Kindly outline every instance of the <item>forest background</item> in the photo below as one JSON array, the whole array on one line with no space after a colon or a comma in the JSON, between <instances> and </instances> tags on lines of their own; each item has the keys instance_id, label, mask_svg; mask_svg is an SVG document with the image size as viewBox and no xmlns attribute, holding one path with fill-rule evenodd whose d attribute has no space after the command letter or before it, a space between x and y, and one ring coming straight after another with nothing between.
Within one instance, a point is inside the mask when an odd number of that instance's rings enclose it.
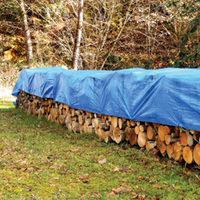
<instances>
[{"instance_id":1,"label":"forest background","mask_svg":"<svg viewBox=\"0 0 200 200\"><path fill-rule=\"evenodd\" d=\"M155 69L167 67L179 67L183 68L190 67L195 68L199 67L200 61L200 0L163 0L159 1L153 0L48 0L0 0L0 50L0 85L13 86L18 76L20 70L31 67L60 66L70 69L99 70L112 70L139 67L150 69Z\"/></svg>"}]
</instances>

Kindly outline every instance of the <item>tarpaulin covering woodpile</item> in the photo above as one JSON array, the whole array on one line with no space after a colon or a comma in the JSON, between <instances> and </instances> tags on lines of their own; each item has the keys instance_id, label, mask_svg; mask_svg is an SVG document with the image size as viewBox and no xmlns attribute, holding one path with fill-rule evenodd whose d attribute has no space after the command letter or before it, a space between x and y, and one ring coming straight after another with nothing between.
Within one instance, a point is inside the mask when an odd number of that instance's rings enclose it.
<instances>
[{"instance_id":1,"label":"tarpaulin covering woodpile","mask_svg":"<svg viewBox=\"0 0 200 200\"><path fill-rule=\"evenodd\" d=\"M86 70L68 70L58 67L52 67L48 68L42 68L24 69L21 71L12 93L15 97L20 90L30 94L38 96L42 98L51 98L55 101L64 103L71 107L99 114L110 115L133 120L148 122L159 123L173 126L177 126L200 131L200 69L184 69L170 68L155 70L148 70L137 68L112 71Z\"/></svg>"}]
</instances>

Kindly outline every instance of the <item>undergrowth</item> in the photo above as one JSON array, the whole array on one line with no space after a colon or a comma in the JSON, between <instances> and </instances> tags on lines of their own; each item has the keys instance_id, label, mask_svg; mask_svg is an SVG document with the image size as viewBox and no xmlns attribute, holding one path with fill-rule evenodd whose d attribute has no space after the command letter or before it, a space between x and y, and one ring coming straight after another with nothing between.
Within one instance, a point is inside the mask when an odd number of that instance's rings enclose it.
<instances>
[{"instance_id":1,"label":"undergrowth","mask_svg":"<svg viewBox=\"0 0 200 200\"><path fill-rule=\"evenodd\" d=\"M98 139L95 134L89 134L71 133L63 126L50 122L45 119L40 120L13 107L12 102L4 101L0 101L0 189L0 199L135 199L199 199L200 193L200 179L199 170L192 168L187 168L165 158L160 157L144 150L134 147L125 149L121 146L114 143L105 144Z\"/></svg>"}]
</instances>

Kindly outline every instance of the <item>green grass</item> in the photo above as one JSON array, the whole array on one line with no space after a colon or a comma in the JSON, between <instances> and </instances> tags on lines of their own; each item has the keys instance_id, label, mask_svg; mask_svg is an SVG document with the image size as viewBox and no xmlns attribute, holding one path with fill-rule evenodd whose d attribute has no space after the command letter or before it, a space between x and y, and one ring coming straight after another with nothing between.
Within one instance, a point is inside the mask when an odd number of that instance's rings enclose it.
<instances>
[{"instance_id":1,"label":"green grass","mask_svg":"<svg viewBox=\"0 0 200 200\"><path fill-rule=\"evenodd\" d=\"M35 117L28 115L19 109L15 109L11 102L5 101L0 101L0 199L131 199L135 197L142 199L141 195L145 195L145 199L190 199L192 200L199 199L200 191L198 177L200 178L200 174L198 170L193 168L185 168L171 161L166 158L162 158L144 150L134 147L125 150L121 146L114 143L105 144L98 139L95 134L89 134L71 133L64 127L48 121L45 119L39 120ZM101 164L97 161L101 158L106 158L106 162ZM119 194L112 192L112 189L118 189Z\"/></svg>"}]
</instances>

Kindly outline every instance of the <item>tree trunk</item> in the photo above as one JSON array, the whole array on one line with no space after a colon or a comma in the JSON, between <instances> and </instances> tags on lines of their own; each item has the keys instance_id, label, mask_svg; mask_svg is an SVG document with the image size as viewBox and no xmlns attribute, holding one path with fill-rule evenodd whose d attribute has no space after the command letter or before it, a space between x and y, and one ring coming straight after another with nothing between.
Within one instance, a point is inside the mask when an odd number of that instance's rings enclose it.
<instances>
[{"instance_id":1,"label":"tree trunk","mask_svg":"<svg viewBox=\"0 0 200 200\"><path fill-rule=\"evenodd\" d=\"M78 18L77 31L76 39L75 42L74 46L73 59L73 66L75 70L78 70L78 62L80 49L80 45L82 34L83 18L83 10L84 0L79 0Z\"/></svg>"},{"instance_id":2,"label":"tree trunk","mask_svg":"<svg viewBox=\"0 0 200 200\"><path fill-rule=\"evenodd\" d=\"M26 11L25 7L24 0L20 0L20 4L23 15L24 28L26 40L26 48L27 60L27 64L30 65L32 61L33 57L33 51L31 38L30 31L28 23Z\"/></svg>"}]
</instances>

